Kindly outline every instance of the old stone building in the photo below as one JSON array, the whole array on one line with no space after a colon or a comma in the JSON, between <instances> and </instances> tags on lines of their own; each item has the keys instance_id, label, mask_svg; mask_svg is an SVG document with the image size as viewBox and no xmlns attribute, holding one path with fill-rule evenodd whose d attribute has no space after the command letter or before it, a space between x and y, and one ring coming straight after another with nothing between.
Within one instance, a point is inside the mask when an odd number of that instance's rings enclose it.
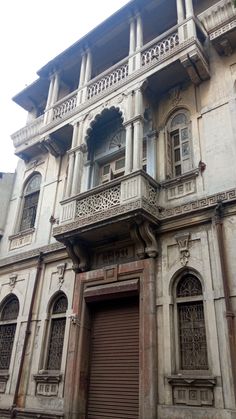
<instances>
[{"instance_id":1,"label":"old stone building","mask_svg":"<svg viewBox=\"0 0 236 419\"><path fill-rule=\"evenodd\" d=\"M0 179L2 215L0 222L0 418L89 419L170 419L236 419L236 344L235 340L236 280L236 169L236 11L231 0L133 0L38 71L38 79L15 96L13 100L28 112L27 125L13 134L12 138L19 161L15 177Z\"/></svg>"}]
</instances>

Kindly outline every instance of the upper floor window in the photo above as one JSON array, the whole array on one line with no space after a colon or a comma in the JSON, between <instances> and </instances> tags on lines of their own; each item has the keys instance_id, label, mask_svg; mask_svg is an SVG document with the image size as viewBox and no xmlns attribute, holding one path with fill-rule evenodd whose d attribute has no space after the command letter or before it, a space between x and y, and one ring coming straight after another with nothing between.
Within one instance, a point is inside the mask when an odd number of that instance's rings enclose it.
<instances>
[{"instance_id":1,"label":"upper floor window","mask_svg":"<svg viewBox=\"0 0 236 419\"><path fill-rule=\"evenodd\" d=\"M167 177L178 177L192 169L192 158L191 135L191 130L189 116L188 112L184 110L179 111L171 117L168 123L167 130Z\"/></svg>"},{"instance_id":2,"label":"upper floor window","mask_svg":"<svg viewBox=\"0 0 236 419\"><path fill-rule=\"evenodd\" d=\"M31 177L30 179L26 185L24 190L23 205L21 220L20 225L20 231L23 231L30 228L34 227L35 222L39 196L41 180L41 175L38 173Z\"/></svg>"},{"instance_id":3,"label":"upper floor window","mask_svg":"<svg viewBox=\"0 0 236 419\"><path fill-rule=\"evenodd\" d=\"M176 291L176 298L178 330L179 370L208 370L208 364L206 334L203 303L202 286L198 278L191 274L186 274L182 276L177 284Z\"/></svg>"},{"instance_id":4,"label":"upper floor window","mask_svg":"<svg viewBox=\"0 0 236 419\"><path fill-rule=\"evenodd\" d=\"M54 301L51 307L50 312L49 336L48 341L48 346L46 364L46 370L61 370L62 352L63 354L64 337L66 321L66 311L68 307L68 302L66 297L62 292Z\"/></svg>"},{"instance_id":5,"label":"upper floor window","mask_svg":"<svg viewBox=\"0 0 236 419\"><path fill-rule=\"evenodd\" d=\"M0 310L0 370L8 370L10 365L12 351L14 340L16 328L17 319L19 311L19 302L16 296L10 296L2 306Z\"/></svg>"}]
</instances>

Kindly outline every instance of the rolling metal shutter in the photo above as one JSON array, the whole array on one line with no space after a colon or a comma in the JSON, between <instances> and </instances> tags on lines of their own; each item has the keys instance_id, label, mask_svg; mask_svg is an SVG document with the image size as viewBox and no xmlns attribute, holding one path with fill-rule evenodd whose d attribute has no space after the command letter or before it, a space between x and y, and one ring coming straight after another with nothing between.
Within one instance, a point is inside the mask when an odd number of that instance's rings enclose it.
<instances>
[{"instance_id":1,"label":"rolling metal shutter","mask_svg":"<svg viewBox=\"0 0 236 419\"><path fill-rule=\"evenodd\" d=\"M90 369L90 378L87 417L89 419L137 419L139 416L139 309L137 299L125 299L121 301L112 301L108 303L102 303L93 309L93 320L91 350Z\"/></svg>"}]
</instances>

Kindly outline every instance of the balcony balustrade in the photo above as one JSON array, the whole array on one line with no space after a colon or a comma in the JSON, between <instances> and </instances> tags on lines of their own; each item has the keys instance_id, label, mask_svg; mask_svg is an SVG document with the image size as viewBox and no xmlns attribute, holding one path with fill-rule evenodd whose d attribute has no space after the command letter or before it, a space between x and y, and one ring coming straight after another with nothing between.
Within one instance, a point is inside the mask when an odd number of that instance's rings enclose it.
<instances>
[{"instance_id":1,"label":"balcony balustrade","mask_svg":"<svg viewBox=\"0 0 236 419\"><path fill-rule=\"evenodd\" d=\"M174 33L156 43L156 42L142 53L142 66L144 66L150 64L154 59L158 61L165 55L172 51L175 47L179 45L179 37L177 32L174 32Z\"/></svg>"},{"instance_id":2,"label":"balcony balustrade","mask_svg":"<svg viewBox=\"0 0 236 419\"><path fill-rule=\"evenodd\" d=\"M120 220L122 220L122 216L126 218L127 223L129 218L142 214L156 223L158 219L158 196L159 186L152 178L142 171L138 171L94 188L77 196L69 198L61 202L61 215L59 225L54 228L54 236L58 238L67 234L73 235L73 231L78 232L78 230L95 229L99 228L106 223L110 224L118 215Z\"/></svg>"},{"instance_id":3,"label":"balcony balustrade","mask_svg":"<svg viewBox=\"0 0 236 419\"><path fill-rule=\"evenodd\" d=\"M44 115L42 115L36 119L31 123L27 125L13 134L12 135L11 137L13 141L14 147L18 147L23 144L27 141L34 137L35 137L40 134L40 131L43 125L44 121Z\"/></svg>"},{"instance_id":4,"label":"balcony balustrade","mask_svg":"<svg viewBox=\"0 0 236 419\"><path fill-rule=\"evenodd\" d=\"M61 100L54 106L53 111L53 120L61 119L75 108L77 104L77 90L75 93L75 91L73 92Z\"/></svg>"},{"instance_id":5,"label":"balcony balustrade","mask_svg":"<svg viewBox=\"0 0 236 419\"><path fill-rule=\"evenodd\" d=\"M93 83L88 86L87 98L88 100L101 93L105 91L111 87L118 84L122 81L128 77L128 62L126 62L121 65L119 62L119 66L105 75L99 76L98 80L91 82Z\"/></svg>"}]
</instances>

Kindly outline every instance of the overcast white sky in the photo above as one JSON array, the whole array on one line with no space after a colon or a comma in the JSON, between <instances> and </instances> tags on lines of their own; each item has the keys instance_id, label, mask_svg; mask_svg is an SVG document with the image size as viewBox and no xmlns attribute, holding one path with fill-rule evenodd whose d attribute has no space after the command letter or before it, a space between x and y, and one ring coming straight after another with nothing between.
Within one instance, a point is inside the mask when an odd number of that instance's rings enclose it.
<instances>
[{"instance_id":1,"label":"overcast white sky","mask_svg":"<svg viewBox=\"0 0 236 419\"><path fill-rule=\"evenodd\" d=\"M9 0L0 2L0 14L1 18L0 31L1 48L0 79L1 144L0 155L0 172L14 171L17 163L10 135L25 125L27 113L12 101L12 97L37 78L36 73L43 65L76 41L90 30L129 1L127 0L51 0Z\"/></svg>"}]
</instances>

